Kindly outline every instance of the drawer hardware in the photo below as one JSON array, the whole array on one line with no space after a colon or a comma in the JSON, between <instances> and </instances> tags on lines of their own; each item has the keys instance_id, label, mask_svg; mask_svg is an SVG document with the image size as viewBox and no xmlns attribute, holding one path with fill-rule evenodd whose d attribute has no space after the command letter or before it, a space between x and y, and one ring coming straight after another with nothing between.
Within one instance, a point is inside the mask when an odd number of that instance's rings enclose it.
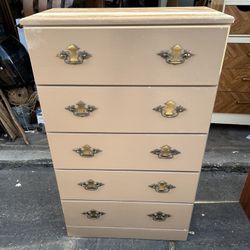
<instances>
[{"instance_id":1,"label":"drawer hardware","mask_svg":"<svg viewBox=\"0 0 250 250\"><path fill-rule=\"evenodd\" d=\"M176 155L181 153L178 150L174 149L173 150L170 146L166 145L165 145L163 146L159 149L155 149L150 152L153 154L158 155L158 158L163 159L171 159L175 156L173 155Z\"/></svg>"},{"instance_id":2,"label":"drawer hardware","mask_svg":"<svg viewBox=\"0 0 250 250\"><path fill-rule=\"evenodd\" d=\"M186 59L187 59L194 55L189 51L185 50L184 51L180 45L176 44L171 49L171 51L161 51L161 52L157 54L166 60L165 61L169 64L176 65L184 63Z\"/></svg>"},{"instance_id":3,"label":"drawer hardware","mask_svg":"<svg viewBox=\"0 0 250 250\"><path fill-rule=\"evenodd\" d=\"M160 105L152 109L155 110L153 111L160 112L162 116L168 118L172 118L178 116L178 114L185 111L187 109L179 105L177 106L175 102L171 100L169 100L163 105L165 106Z\"/></svg>"},{"instance_id":4,"label":"drawer hardware","mask_svg":"<svg viewBox=\"0 0 250 250\"><path fill-rule=\"evenodd\" d=\"M167 218L171 217L171 215L164 213L160 211L158 211L158 212L150 214L147 215L150 217L155 221L161 222L166 220Z\"/></svg>"},{"instance_id":5,"label":"drawer hardware","mask_svg":"<svg viewBox=\"0 0 250 250\"><path fill-rule=\"evenodd\" d=\"M250 81L250 77L244 77L243 76L242 81Z\"/></svg>"},{"instance_id":6,"label":"drawer hardware","mask_svg":"<svg viewBox=\"0 0 250 250\"><path fill-rule=\"evenodd\" d=\"M82 182L77 185L81 185L79 186L84 187L84 189L90 191L94 191L98 190L98 188L104 185L103 183L99 182L95 182L94 180L90 179L85 182Z\"/></svg>"},{"instance_id":7,"label":"drawer hardware","mask_svg":"<svg viewBox=\"0 0 250 250\"><path fill-rule=\"evenodd\" d=\"M236 104L248 104L246 105L250 104L250 101L244 100L238 100L237 99Z\"/></svg>"},{"instance_id":8,"label":"drawer hardware","mask_svg":"<svg viewBox=\"0 0 250 250\"><path fill-rule=\"evenodd\" d=\"M91 56L88 52L84 51L80 51L80 48L74 44L72 44L68 46L66 50L62 50L57 56L62 59L63 59L65 63L70 64L82 64L84 60L90 58Z\"/></svg>"},{"instance_id":9,"label":"drawer hardware","mask_svg":"<svg viewBox=\"0 0 250 250\"><path fill-rule=\"evenodd\" d=\"M84 102L80 101L75 105L71 105L65 108L67 110L71 112L76 116L80 117L84 117L89 116L91 112L95 111L97 108L94 106L85 104Z\"/></svg>"},{"instance_id":10,"label":"drawer hardware","mask_svg":"<svg viewBox=\"0 0 250 250\"><path fill-rule=\"evenodd\" d=\"M103 152L99 149L96 149L89 146L89 145L85 145L81 147L76 149L73 149L73 151L77 153L81 156L86 158L90 158L96 156L94 155L100 152Z\"/></svg>"},{"instance_id":11,"label":"drawer hardware","mask_svg":"<svg viewBox=\"0 0 250 250\"><path fill-rule=\"evenodd\" d=\"M92 209L92 210L85 212L82 213L82 214L87 216L88 219L98 219L106 213L102 212Z\"/></svg>"},{"instance_id":12,"label":"drawer hardware","mask_svg":"<svg viewBox=\"0 0 250 250\"><path fill-rule=\"evenodd\" d=\"M162 180L160 181L156 184L153 184L149 185L149 187L155 189L156 192L161 193L167 193L172 189L176 188L176 187L170 184L169 184L165 181Z\"/></svg>"}]
</instances>

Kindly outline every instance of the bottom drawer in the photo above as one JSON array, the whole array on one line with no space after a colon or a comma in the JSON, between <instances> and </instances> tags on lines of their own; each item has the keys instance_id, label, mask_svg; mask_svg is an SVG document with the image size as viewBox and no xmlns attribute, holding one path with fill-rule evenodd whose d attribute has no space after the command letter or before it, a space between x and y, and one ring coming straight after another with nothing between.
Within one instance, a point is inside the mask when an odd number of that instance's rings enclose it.
<instances>
[{"instance_id":1,"label":"bottom drawer","mask_svg":"<svg viewBox=\"0 0 250 250\"><path fill-rule=\"evenodd\" d=\"M218 93L217 91L217 95L215 103L214 112L225 113L233 113L246 114L250 114L250 92L245 93L233 92L223 92L219 91Z\"/></svg>"},{"instance_id":2,"label":"bottom drawer","mask_svg":"<svg viewBox=\"0 0 250 250\"><path fill-rule=\"evenodd\" d=\"M189 226L193 205L189 204L163 203L128 202L114 202L92 201L64 201L63 199L62 203L66 224L68 226L81 226L104 227L117 227L140 228L176 229L187 229Z\"/></svg>"},{"instance_id":3,"label":"bottom drawer","mask_svg":"<svg viewBox=\"0 0 250 250\"><path fill-rule=\"evenodd\" d=\"M128 238L143 239L166 240L185 240L187 239L188 231L186 230L178 230L156 229L133 228L126 228L106 227L70 227L72 226L67 227L68 236L83 237L94 237L123 238Z\"/></svg>"}]
</instances>

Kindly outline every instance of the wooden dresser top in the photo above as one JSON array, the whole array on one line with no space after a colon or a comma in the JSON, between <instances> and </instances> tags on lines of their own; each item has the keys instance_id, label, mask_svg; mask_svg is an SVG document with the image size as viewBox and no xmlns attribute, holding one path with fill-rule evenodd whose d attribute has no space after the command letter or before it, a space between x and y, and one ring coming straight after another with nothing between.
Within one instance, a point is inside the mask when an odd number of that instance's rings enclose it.
<instances>
[{"instance_id":1,"label":"wooden dresser top","mask_svg":"<svg viewBox=\"0 0 250 250\"><path fill-rule=\"evenodd\" d=\"M25 26L92 26L115 25L170 25L175 24L179 25L196 24L231 24L235 19L231 16L206 7L170 7L164 8L92 8L90 9L84 8L74 8L51 9L22 19L21 24Z\"/></svg>"}]
</instances>

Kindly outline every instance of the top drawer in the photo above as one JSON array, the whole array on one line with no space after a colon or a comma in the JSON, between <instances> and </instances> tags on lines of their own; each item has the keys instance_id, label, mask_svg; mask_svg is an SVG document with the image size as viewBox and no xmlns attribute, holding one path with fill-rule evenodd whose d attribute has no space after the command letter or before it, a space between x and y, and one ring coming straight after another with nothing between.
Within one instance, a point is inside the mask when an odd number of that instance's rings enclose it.
<instances>
[{"instance_id":1,"label":"top drawer","mask_svg":"<svg viewBox=\"0 0 250 250\"><path fill-rule=\"evenodd\" d=\"M154 85L217 85L221 66L228 29L229 26L143 26L91 27L26 27L25 30L35 78L37 85ZM65 57L70 54L70 62L75 62L79 59L77 53L84 50L92 55L79 64L69 64L57 56L63 49ZM184 50L191 51L193 55L182 63L178 63ZM175 65L167 63L165 59L158 55L162 51L168 51L170 56L170 61L176 63ZM76 51L74 47L68 48L73 44L78 46L80 50ZM181 45L173 50L170 49L175 45ZM211 44L217 44L213 47Z\"/></svg>"}]
</instances>

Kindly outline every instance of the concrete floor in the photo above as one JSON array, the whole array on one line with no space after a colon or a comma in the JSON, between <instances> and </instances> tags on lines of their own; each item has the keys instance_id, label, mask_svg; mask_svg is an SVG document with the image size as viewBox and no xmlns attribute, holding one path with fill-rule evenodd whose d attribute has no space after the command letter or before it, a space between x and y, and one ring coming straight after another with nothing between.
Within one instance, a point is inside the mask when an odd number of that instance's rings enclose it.
<instances>
[{"instance_id":1,"label":"concrete floor","mask_svg":"<svg viewBox=\"0 0 250 250\"><path fill-rule=\"evenodd\" d=\"M27 147L19 140L12 142L2 140L0 147L0 243L0 249L35 249L50 249L55 250L59 249L106 250L153 250L169 249L169 242L161 241L114 239L73 238L67 237L56 183L45 135L38 134L29 136L33 143ZM195 207L190 228L191 233L187 242L176 242L176 249L250 249L250 224L238 202L246 176L246 170L250 169L250 158L249 154L250 142L246 137L250 132L250 128L233 126L213 126L210 132L206 153L197 194Z\"/></svg>"}]
</instances>

